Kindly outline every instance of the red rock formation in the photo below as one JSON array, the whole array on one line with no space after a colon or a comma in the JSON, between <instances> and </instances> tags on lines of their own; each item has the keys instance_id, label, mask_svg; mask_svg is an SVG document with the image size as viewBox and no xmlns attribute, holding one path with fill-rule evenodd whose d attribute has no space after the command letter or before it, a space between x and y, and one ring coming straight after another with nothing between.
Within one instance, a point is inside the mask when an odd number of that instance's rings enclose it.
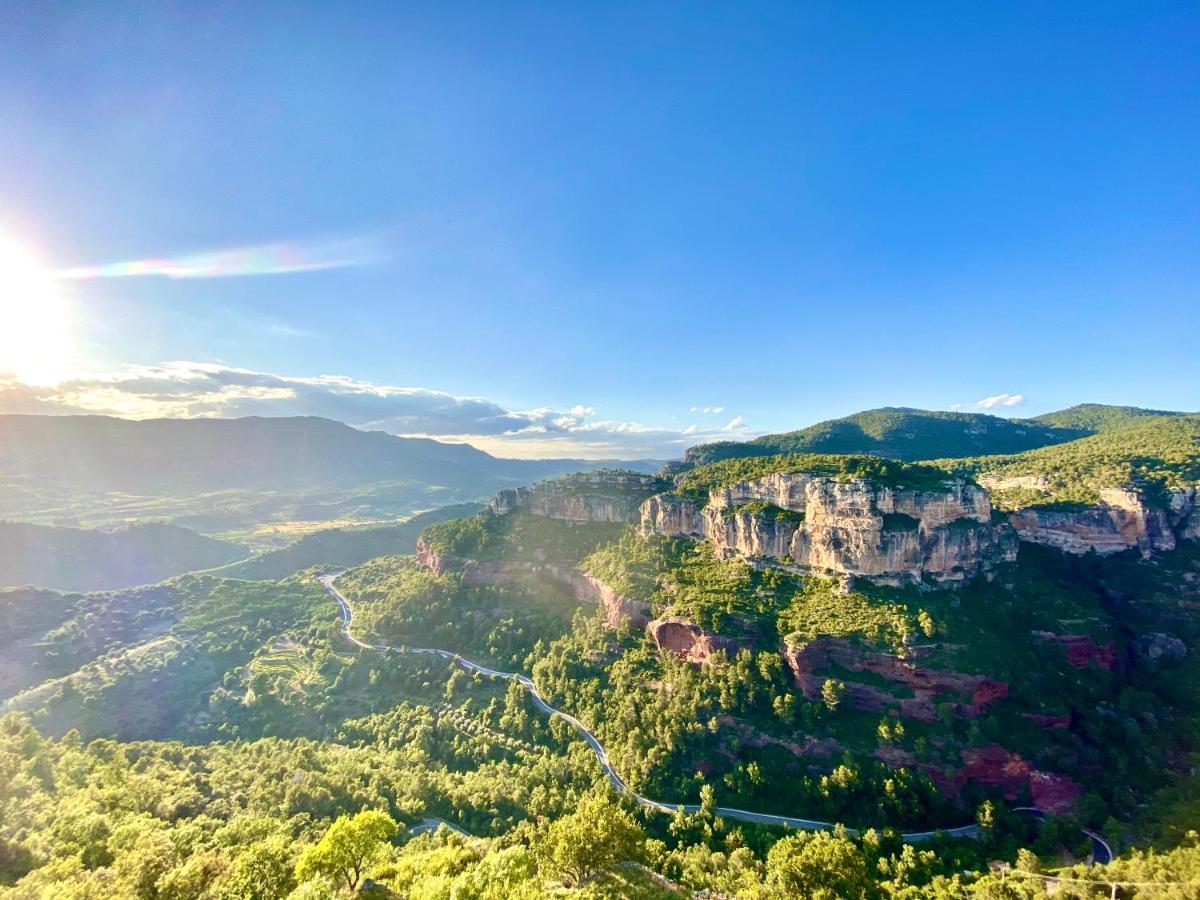
<instances>
[{"instance_id":1,"label":"red rock formation","mask_svg":"<svg viewBox=\"0 0 1200 900\"><path fill-rule=\"evenodd\" d=\"M1058 814L1070 813L1082 792L1082 787L1066 776L1054 773L1034 771L1030 773L1030 789L1033 806L1043 811Z\"/></svg>"},{"instance_id":2,"label":"red rock formation","mask_svg":"<svg viewBox=\"0 0 1200 900\"><path fill-rule=\"evenodd\" d=\"M1116 662L1116 649L1113 643L1098 644L1089 635L1061 635L1043 631L1034 631L1033 636L1042 642L1055 644L1065 647L1067 662L1075 668L1085 668L1093 664L1105 670L1112 670Z\"/></svg>"},{"instance_id":3,"label":"red rock formation","mask_svg":"<svg viewBox=\"0 0 1200 900\"><path fill-rule=\"evenodd\" d=\"M732 639L720 636L707 634L698 626L686 620L675 617L666 617L650 622L647 628L650 636L660 651L670 651L691 662L702 663L708 662L714 652L721 649L730 654L736 649L736 644Z\"/></svg>"},{"instance_id":4,"label":"red rock formation","mask_svg":"<svg viewBox=\"0 0 1200 900\"><path fill-rule=\"evenodd\" d=\"M913 697L899 697L866 683L847 680L845 696L849 706L861 711L876 712L898 709L901 717L929 722L936 721L938 703L950 702L956 715L968 718L978 717L994 702L1007 696L1009 685L981 676L925 668L895 655L861 649L840 638L820 638L800 648L784 647L783 656L793 673L796 683L809 700L819 700L825 677L818 672L831 664L853 671L869 672L911 689ZM970 696L969 703L952 698Z\"/></svg>"},{"instance_id":5,"label":"red rock formation","mask_svg":"<svg viewBox=\"0 0 1200 900\"><path fill-rule=\"evenodd\" d=\"M943 790L955 793L971 781L996 789L1008 802L1022 800L1027 795L1035 807L1048 812L1065 813L1070 811L1082 792L1082 787L1067 776L1036 770L1020 756L997 744L963 751L963 766L948 779L943 773L935 769L927 770Z\"/></svg>"}]
</instances>

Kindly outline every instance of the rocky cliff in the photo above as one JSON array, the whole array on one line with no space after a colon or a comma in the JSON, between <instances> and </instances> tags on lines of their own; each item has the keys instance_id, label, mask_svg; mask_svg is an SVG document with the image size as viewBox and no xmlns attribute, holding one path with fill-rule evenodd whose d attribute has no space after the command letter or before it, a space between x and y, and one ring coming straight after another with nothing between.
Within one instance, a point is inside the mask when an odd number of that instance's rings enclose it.
<instances>
[{"instance_id":1,"label":"rocky cliff","mask_svg":"<svg viewBox=\"0 0 1200 900\"><path fill-rule=\"evenodd\" d=\"M775 473L759 479L739 482L712 492L703 510L688 499L668 494L651 497L640 506L641 532L708 538L723 554L765 558L802 567L895 582L919 580L925 575L940 581L960 581L975 576L998 561L1015 559L1018 541L1008 525L994 525L988 492L963 480L949 480L941 490L916 490L896 488L862 479L846 481L803 473Z\"/></svg>"},{"instance_id":2,"label":"rocky cliff","mask_svg":"<svg viewBox=\"0 0 1200 900\"><path fill-rule=\"evenodd\" d=\"M1100 491L1100 504L1079 508L1031 507L1017 509L1008 518L1022 540L1049 545L1072 554L1096 553L1103 556L1136 548L1147 556L1155 552L1173 550L1180 539L1200 539L1200 509L1197 504L1197 488L1169 490L1165 506L1152 506L1143 492L1134 489L1111 488Z\"/></svg>"},{"instance_id":3,"label":"rocky cliff","mask_svg":"<svg viewBox=\"0 0 1200 900\"><path fill-rule=\"evenodd\" d=\"M620 472L597 472L572 475L541 482L532 486L501 490L488 505L495 514L503 515L518 509L540 516L578 523L589 522L629 523L639 521L639 505L648 497L665 488L666 482L654 476Z\"/></svg>"}]
</instances>

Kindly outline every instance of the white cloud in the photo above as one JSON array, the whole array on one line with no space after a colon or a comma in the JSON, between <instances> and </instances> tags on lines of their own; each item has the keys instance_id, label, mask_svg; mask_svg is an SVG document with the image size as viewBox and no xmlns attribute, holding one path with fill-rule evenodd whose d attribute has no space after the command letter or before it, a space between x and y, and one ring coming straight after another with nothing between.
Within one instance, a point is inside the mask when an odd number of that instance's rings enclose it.
<instances>
[{"instance_id":1,"label":"white cloud","mask_svg":"<svg viewBox=\"0 0 1200 900\"><path fill-rule=\"evenodd\" d=\"M716 406L693 406L689 409L691 413L710 414L719 414L725 411L726 406L721 405Z\"/></svg>"},{"instance_id":2,"label":"white cloud","mask_svg":"<svg viewBox=\"0 0 1200 900\"><path fill-rule=\"evenodd\" d=\"M462 397L427 388L380 385L340 375L288 376L209 363L179 361L153 366L129 366L112 373L72 379L48 386L26 384L13 375L0 372L0 412L45 413L98 413L133 418L167 417L171 418L310 415L330 418L361 428L453 442L467 442L498 455L520 457L576 456L594 458L676 457L695 443L749 435L740 416L723 428L690 426L683 430L651 426L638 422L598 418L596 408L578 403L564 410L546 407L515 411L482 397Z\"/></svg>"},{"instance_id":3,"label":"white cloud","mask_svg":"<svg viewBox=\"0 0 1200 900\"><path fill-rule=\"evenodd\" d=\"M1006 393L1002 393L997 395L986 397L973 404L976 408L985 409L992 409L1000 407L1013 407L1022 403L1025 399L1022 394Z\"/></svg>"}]
</instances>

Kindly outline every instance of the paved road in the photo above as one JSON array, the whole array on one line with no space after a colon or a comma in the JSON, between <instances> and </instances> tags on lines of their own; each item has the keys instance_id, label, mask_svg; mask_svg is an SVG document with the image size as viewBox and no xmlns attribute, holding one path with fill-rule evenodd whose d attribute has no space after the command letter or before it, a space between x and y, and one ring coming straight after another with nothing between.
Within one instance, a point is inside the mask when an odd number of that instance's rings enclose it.
<instances>
[{"instance_id":1,"label":"paved road","mask_svg":"<svg viewBox=\"0 0 1200 900\"><path fill-rule=\"evenodd\" d=\"M550 705L540 693L532 680L522 674L505 672L482 665L450 651L433 648L399 648L384 644L369 644L355 637L350 630L353 612L349 602L333 584L341 572L319 576L321 583L341 607L344 637L360 649L381 651L390 649L413 654L433 655L452 661L465 670L490 677L516 681L528 691L535 705L548 716L556 716L570 723L593 751L602 769L616 790L630 795L636 803L648 809L669 813L682 809L689 814L700 810L699 804L666 803L639 795L628 787L610 762L604 747L591 731L577 718ZM803 830L828 830L835 827L834 823L717 806L716 812L723 817L760 824L783 826ZM940 831L955 837L977 838L981 832L977 823ZM931 839L938 831L902 833L903 841L915 843ZM858 833L853 829L845 829L851 834Z\"/></svg>"},{"instance_id":2,"label":"paved road","mask_svg":"<svg viewBox=\"0 0 1200 900\"><path fill-rule=\"evenodd\" d=\"M1115 856L1110 846L1102 836L1086 828L1081 828L1082 833L1088 837L1091 843L1092 862L1099 864L1105 864L1112 861ZM1046 820L1047 814L1041 810L1031 807L1020 807L1012 809L1014 812L1034 818L1040 821Z\"/></svg>"}]
</instances>

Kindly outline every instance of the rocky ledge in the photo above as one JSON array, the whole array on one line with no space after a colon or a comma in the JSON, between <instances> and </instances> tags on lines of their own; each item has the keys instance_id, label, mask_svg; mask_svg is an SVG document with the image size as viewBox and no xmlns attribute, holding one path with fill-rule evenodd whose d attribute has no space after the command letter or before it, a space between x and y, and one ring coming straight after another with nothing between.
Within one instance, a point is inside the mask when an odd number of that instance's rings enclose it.
<instances>
[{"instance_id":1,"label":"rocky ledge","mask_svg":"<svg viewBox=\"0 0 1200 900\"><path fill-rule=\"evenodd\" d=\"M939 490L915 490L888 486L861 479L846 481L803 473L776 473L760 479L740 482L712 492L703 508L690 500L664 493L647 499L640 508L641 532L707 538L724 555L769 559L776 563L897 583L915 581L927 576L937 581L961 581L982 573L999 561L1015 559L1018 539L1010 525L993 523L988 491L962 480L950 480Z\"/></svg>"},{"instance_id":2,"label":"rocky ledge","mask_svg":"<svg viewBox=\"0 0 1200 900\"><path fill-rule=\"evenodd\" d=\"M1046 506L1021 508L1010 514L1009 519L1022 540L1048 545L1072 554L1096 553L1103 556L1138 548L1146 557L1156 552L1173 550L1181 539L1200 539L1200 507L1197 503L1197 488L1169 490L1165 507L1151 505L1142 491L1122 488L1111 488L1100 491L1100 504L1078 508ZM997 488L1011 486L1006 482L997 481L992 484Z\"/></svg>"},{"instance_id":3,"label":"rocky ledge","mask_svg":"<svg viewBox=\"0 0 1200 900\"><path fill-rule=\"evenodd\" d=\"M501 490L489 503L491 511L501 516L520 509L535 515L576 523L590 522L631 523L638 521L640 504L648 497L665 488L667 482L655 476L621 472L597 472L571 475L541 482L532 486Z\"/></svg>"}]
</instances>

